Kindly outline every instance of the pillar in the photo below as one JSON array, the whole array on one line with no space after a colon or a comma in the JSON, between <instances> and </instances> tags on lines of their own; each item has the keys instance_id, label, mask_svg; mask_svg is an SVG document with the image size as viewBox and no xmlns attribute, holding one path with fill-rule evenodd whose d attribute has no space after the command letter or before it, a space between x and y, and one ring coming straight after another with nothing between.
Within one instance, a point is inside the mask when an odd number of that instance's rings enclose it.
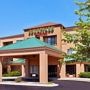
<instances>
[{"instance_id":1,"label":"pillar","mask_svg":"<svg viewBox=\"0 0 90 90\"><path fill-rule=\"evenodd\" d=\"M25 77L25 67L23 63L21 66L22 73L22 77Z\"/></svg>"},{"instance_id":2,"label":"pillar","mask_svg":"<svg viewBox=\"0 0 90 90\"><path fill-rule=\"evenodd\" d=\"M48 83L48 56L45 52L41 52L43 53L40 53L39 64L39 72L40 74L39 75L40 83Z\"/></svg>"},{"instance_id":3,"label":"pillar","mask_svg":"<svg viewBox=\"0 0 90 90\"><path fill-rule=\"evenodd\" d=\"M81 72L82 72L86 71L84 69L84 64L82 62L81 67Z\"/></svg>"},{"instance_id":4,"label":"pillar","mask_svg":"<svg viewBox=\"0 0 90 90\"><path fill-rule=\"evenodd\" d=\"M0 82L2 82L2 58L0 58Z\"/></svg>"},{"instance_id":5,"label":"pillar","mask_svg":"<svg viewBox=\"0 0 90 90\"><path fill-rule=\"evenodd\" d=\"M60 78L60 64L58 64L57 67L57 77Z\"/></svg>"},{"instance_id":6,"label":"pillar","mask_svg":"<svg viewBox=\"0 0 90 90\"><path fill-rule=\"evenodd\" d=\"M80 71L81 73L80 63L77 63L76 66L76 77L79 77Z\"/></svg>"},{"instance_id":7,"label":"pillar","mask_svg":"<svg viewBox=\"0 0 90 90\"><path fill-rule=\"evenodd\" d=\"M9 64L7 67L7 72L10 73L11 71L11 66Z\"/></svg>"},{"instance_id":8,"label":"pillar","mask_svg":"<svg viewBox=\"0 0 90 90\"><path fill-rule=\"evenodd\" d=\"M62 62L60 72L60 76L61 78L65 78L66 76L66 65L67 64L63 63Z\"/></svg>"},{"instance_id":9,"label":"pillar","mask_svg":"<svg viewBox=\"0 0 90 90\"><path fill-rule=\"evenodd\" d=\"M30 65L29 67L30 64L28 59L26 59L25 62L25 77L29 77L30 75L29 76L30 72Z\"/></svg>"}]
</instances>

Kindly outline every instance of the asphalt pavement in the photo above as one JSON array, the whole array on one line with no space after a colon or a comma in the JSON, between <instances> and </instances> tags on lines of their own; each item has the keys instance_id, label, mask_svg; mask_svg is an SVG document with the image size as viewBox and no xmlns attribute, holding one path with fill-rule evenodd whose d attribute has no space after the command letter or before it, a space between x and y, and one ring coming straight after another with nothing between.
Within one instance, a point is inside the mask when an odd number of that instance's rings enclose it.
<instances>
[{"instance_id":1,"label":"asphalt pavement","mask_svg":"<svg viewBox=\"0 0 90 90\"><path fill-rule=\"evenodd\" d=\"M64 80L66 81L62 80L56 80L58 81L53 81L58 84L60 85L56 87L47 87L33 86L21 86L7 85L0 85L0 90L90 90L90 82L86 82L76 81L72 81Z\"/></svg>"}]
</instances>

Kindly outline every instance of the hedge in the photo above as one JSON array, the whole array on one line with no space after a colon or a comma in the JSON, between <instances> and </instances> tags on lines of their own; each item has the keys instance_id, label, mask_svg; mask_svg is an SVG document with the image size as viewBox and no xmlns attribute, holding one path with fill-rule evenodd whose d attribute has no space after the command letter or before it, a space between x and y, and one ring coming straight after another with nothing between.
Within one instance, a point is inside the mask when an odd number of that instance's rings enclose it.
<instances>
[{"instance_id":1,"label":"hedge","mask_svg":"<svg viewBox=\"0 0 90 90\"><path fill-rule=\"evenodd\" d=\"M79 75L79 77L84 78L90 78L90 72L81 72Z\"/></svg>"},{"instance_id":2,"label":"hedge","mask_svg":"<svg viewBox=\"0 0 90 90\"><path fill-rule=\"evenodd\" d=\"M3 74L4 77L9 77L12 76L10 77L15 76L20 76L21 74L21 72L19 71L11 71L11 72L7 74Z\"/></svg>"}]
</instances>

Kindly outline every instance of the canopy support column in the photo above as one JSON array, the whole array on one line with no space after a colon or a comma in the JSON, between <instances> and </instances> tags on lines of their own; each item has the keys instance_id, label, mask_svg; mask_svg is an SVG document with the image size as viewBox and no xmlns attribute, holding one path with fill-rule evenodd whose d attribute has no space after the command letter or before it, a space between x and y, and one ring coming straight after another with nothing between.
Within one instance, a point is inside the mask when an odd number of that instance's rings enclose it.
<instances>
[{"instance_id":1,"label":"canopy support column","mask_svg":"<svg viewBox=\"0 0 90 90\"><path fill-rule=\"evenodd\" d=\"M48 56L45 52L41 52L43 53L40 53L39 65L40 75L39 74L40 78L39 76L40 82L41 83L48 83Z\"/></svg>"},{"instance_id":2,"label":"canopy support column","mask_svg":"<svg viewBox=\"0 0 90 90\"><path fill-rule=\"evenodd\" d=\"M25 67L23 63L21 67L22 71L22 77L25 77Z\"/></svg>"},{"instance_id":3,"label":"canopy support column","mask_svg":"<svg viewBox=\"0 0 90 90\"><path fill-rule=\"evenodd\" d=\"M30 67L29 66L30 64L28 59L26 59L25 62L25 77L29 77L30 75L29 76L30 72Z\"/></svg>"},{"instance_id":4,"label":"canopy support column","mask_svg":"<svg viewBox=\"0 0 90 90\"><path fill-rule=\"evenodd\" d=\"M61 78L65 78L66 76L66 64L64 63L61 64L60 76Z\"/></svg>"}]
</instances>

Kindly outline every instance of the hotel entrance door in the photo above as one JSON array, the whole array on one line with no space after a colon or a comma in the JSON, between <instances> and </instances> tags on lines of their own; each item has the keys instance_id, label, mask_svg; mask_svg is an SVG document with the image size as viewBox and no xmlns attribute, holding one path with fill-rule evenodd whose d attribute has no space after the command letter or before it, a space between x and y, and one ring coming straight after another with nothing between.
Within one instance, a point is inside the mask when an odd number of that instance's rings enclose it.
<instances>
[{"instance_id":1,"label":"hotel entrance door","mask_svg":"<svg viewBox=\"0 0 90 90\"><path fill-rule=\"evenodd\" d=\"M48 77L57 77L57 65L49 65L48 68Z\"/></svg>"}]
</instances>

